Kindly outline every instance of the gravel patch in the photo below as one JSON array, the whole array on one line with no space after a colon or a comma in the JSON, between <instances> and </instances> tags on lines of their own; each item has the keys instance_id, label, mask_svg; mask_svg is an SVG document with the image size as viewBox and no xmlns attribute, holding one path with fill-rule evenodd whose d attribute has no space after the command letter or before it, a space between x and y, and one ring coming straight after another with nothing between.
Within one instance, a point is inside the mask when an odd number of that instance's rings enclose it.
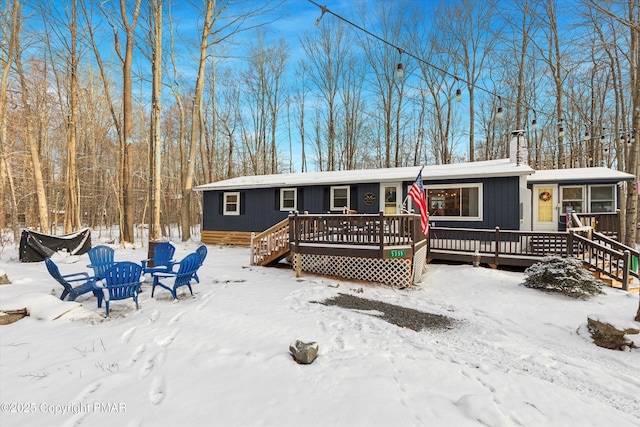
<instances>
[{"instance_id":1,"label":"gravel patch","mask_svg":"<svg viewBox=\"0 0 640 427\"><path fill-rule=\"evenodd\" d=\"M422 312L418 310L387 303L346 294L339 293L337 296L323 301L313 301L326 306L336 306L347 309L362 311L372 311L375 316L397 326L418 331L425 329L450 329L454 327L457 321L455 319L442 315Z\"/></svg>"}]
</instances>

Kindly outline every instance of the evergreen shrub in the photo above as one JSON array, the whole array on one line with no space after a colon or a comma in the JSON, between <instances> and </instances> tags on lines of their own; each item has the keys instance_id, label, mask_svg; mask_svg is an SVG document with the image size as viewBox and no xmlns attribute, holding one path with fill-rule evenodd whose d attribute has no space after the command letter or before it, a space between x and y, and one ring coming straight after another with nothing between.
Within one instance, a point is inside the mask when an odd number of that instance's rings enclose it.
<instances>
[{"instance_id":1,"label":"evergreen shrub","mask_svg":"<svg viewBox=\"0 0 640 427\"><path fill-rule=\"evenodd\" d=\"M569 257L565 258L557 256L549 256L542 259L541 262L534 264L525 270L525 280L523 285L529 288L539 289L551 292L558 292L573 298L587 299L589 297L604 293L602 290L603 282L595 278L590 272L583 268L582 261L574 257Z\"/></svg>"}]
</instances>

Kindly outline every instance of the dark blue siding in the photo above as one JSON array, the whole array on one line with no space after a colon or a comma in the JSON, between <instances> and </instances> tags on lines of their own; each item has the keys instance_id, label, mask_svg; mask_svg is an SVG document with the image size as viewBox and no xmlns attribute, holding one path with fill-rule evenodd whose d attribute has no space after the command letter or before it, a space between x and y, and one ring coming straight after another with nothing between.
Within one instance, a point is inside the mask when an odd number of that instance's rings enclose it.
<instances>
[{"instance_id":1,"label":"dark blue siding","mask_svg":"<svg viewBox=\"0 0 640 427\"><path fill-rule=\"evenodd\" d=\"M500 177L498 178L459 180L454 183L483 183L483 210L482 221L451 221L439 220L437 216L431 216L430 220L438 226L444 227L465 228L494 229L496 226L506 230L518 230L520 226L519 177ZM440 181L425 181L423 185L452 184L453 182L448 180Z\"/></svg>"},{"instance_id":2,"label":"dark blue siding","mask_svg":"<svg viewBox=\"0 0 640 427\"><path fill-rule=\"evenodd\" d=\"M222 215L222 191L203 191L203 230L236 231L263 231L287 217L289 212L279 211L279 188L271 189L253 189L241 190L241 216ZM462 183L483 183L483 221L440 221L435 217L430 218L440 226L447 227L486 228L519 229L519 177L514 177L484 179L424 181L424 185ZM329 186L298 186L298 212L306 211L313 214L325 213L329 211ZM377 183L351 184L351 208L359 213L376 214L380 211L378 182ZM365 206L363 197L368 191L376 196L375 204ZM403 198L408 187L413 182L402 182Z\"/></svg>"}]
</instances>

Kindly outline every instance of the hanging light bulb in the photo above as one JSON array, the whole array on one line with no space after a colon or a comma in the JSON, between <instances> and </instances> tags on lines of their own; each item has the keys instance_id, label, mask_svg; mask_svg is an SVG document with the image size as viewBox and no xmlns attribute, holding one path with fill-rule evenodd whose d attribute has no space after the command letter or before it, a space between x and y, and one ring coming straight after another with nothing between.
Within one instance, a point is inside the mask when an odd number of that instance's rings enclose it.
<instances>
[{"instance_id":1,"label":"hanging light bulb","mask_svg":"<svg viewBox=\"0 0 640 427\"><path fill-rule=\"evenodd\" d=\"M500 107L498 107L496 115L496 119L501 119L503 116L503 109L500 105Z\"/></svg>"},{"instance_id":2,"label":"hanging light bulb","mask_svg":"<svg viewBox=\"0 0 640 427\"><path fill-rule=\"evenodd\" d=\"M456 91L456 100L457 102L461 102L462 100L462 95L461 90L459 87Z\"/></svg>"},{"instance_id":3,"label":"hanging light bulb","mask_svg":"<svg viewBox=\"0 0 640 427\"><path fill-rule=\"evenodd\" d=\"M583 140L584 138L584 141L588 141L589 139L589 134L586 130L585 133Z\"/></svg>"},{"instance_id":4,"label":"hanging light bulb","mask_svg":"<svg viewBox=\"0 0 640 427\"><path fill-rule=\"evenodd\" d=\"M402 63L398 63L396 72L396 76L398 79L402 79L404 76L404 71Z\"/></svg>"},{"instance_id":5,"label":"hanging light bulb","mask_svg":"<svg viewBox=\"0 0 640 427\"><path fill-rule=\"evenodd\" d=\"M564 129L561 125L559 128L558 135L560 137L564 137L565 134Z\"/></svg>"},{"instance_id":6,"label":"hanging light bulb","mask_svg":"<svg viewBox=\"0 0 640 427\"><path fill-rule=\"evenodd\" d=\"M537 122L535 118L532 120L532 124L531 125L533 130L536 130L537 128Z\"/></svg>"}]
</instances>

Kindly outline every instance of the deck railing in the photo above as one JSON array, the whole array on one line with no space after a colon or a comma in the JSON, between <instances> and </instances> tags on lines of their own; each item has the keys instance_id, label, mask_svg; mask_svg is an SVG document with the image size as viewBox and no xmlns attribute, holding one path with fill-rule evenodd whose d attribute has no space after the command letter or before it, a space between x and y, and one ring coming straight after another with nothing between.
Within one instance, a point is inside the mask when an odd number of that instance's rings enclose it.
<instances>
[{"instance_id":1,"label":"deck railing","mask_svg":"<svg viewBox=\"0 0 640 427\"><path fill-rule=\"evenodd\" d=\"M428 258L433 258L444 259L463 261L468 261L474 257L479 258L476 262L481 262L493 265L530 265L538 258L548 255L566 255L568 233L503 230L497 227L493 230L487 229L453 228L430 227L429 239Z\"/></svg>"},{"instance_id":2,"label":"deck railing","mask_svg":"<svg viewBox=\"0 0 640 427\"><path fill-rule=\"evenodd\" d=\"M323 245L360 247L364 246L376 248L382 253L390 247L412 245L426 239L420 228L420 220L419 216L411 214L387 215L383 214L300 214L296 213L289 216L289 231L291 247L298 248L302 245Z\"/></svg>"},{"instance_id":3,"label":"deck railing","mask_svg":"<svg viewBox=\"0 0 640 427\"><path fill-rule=\"evenodd\" d=\"M260 233L252 233L250 244L250 261L251 265L265 265L277 259L289 251L289 223L287 218L279 223Z\"/></svg>"},{"instance_id":4,"label":"deck railing","mask_svg":"<svg viewBox=\"0 0 640 427\"><path fill-rule=\"evenodd\" d=\"M589 233L591 238L584 236L579 232L543 232L504 230L482 230L476 229L431 227L427 252L427 258L455 261L487 263L494 266L501 265L527 266L539 261L544 256L555 255L564 257L570 255L578 257L595 270L621 282L623 289L628 290L629 276L638 277L637 261L639 253L599 233ZM634 256L636 260L635 268L633 262Z\"/></svg>"},{"instance_id":5,"label":"deck railing","mask_svg":"<svg viewBox=\"0 0 640 427\"><path fill-rule=\"evenodd\" d=\"M613 213L578 213L575 215L579 218L582 225L590 226L595 230L609 237L618 238L620 234L620 212L615 212Z\"/></svg>"}]
</instances>

